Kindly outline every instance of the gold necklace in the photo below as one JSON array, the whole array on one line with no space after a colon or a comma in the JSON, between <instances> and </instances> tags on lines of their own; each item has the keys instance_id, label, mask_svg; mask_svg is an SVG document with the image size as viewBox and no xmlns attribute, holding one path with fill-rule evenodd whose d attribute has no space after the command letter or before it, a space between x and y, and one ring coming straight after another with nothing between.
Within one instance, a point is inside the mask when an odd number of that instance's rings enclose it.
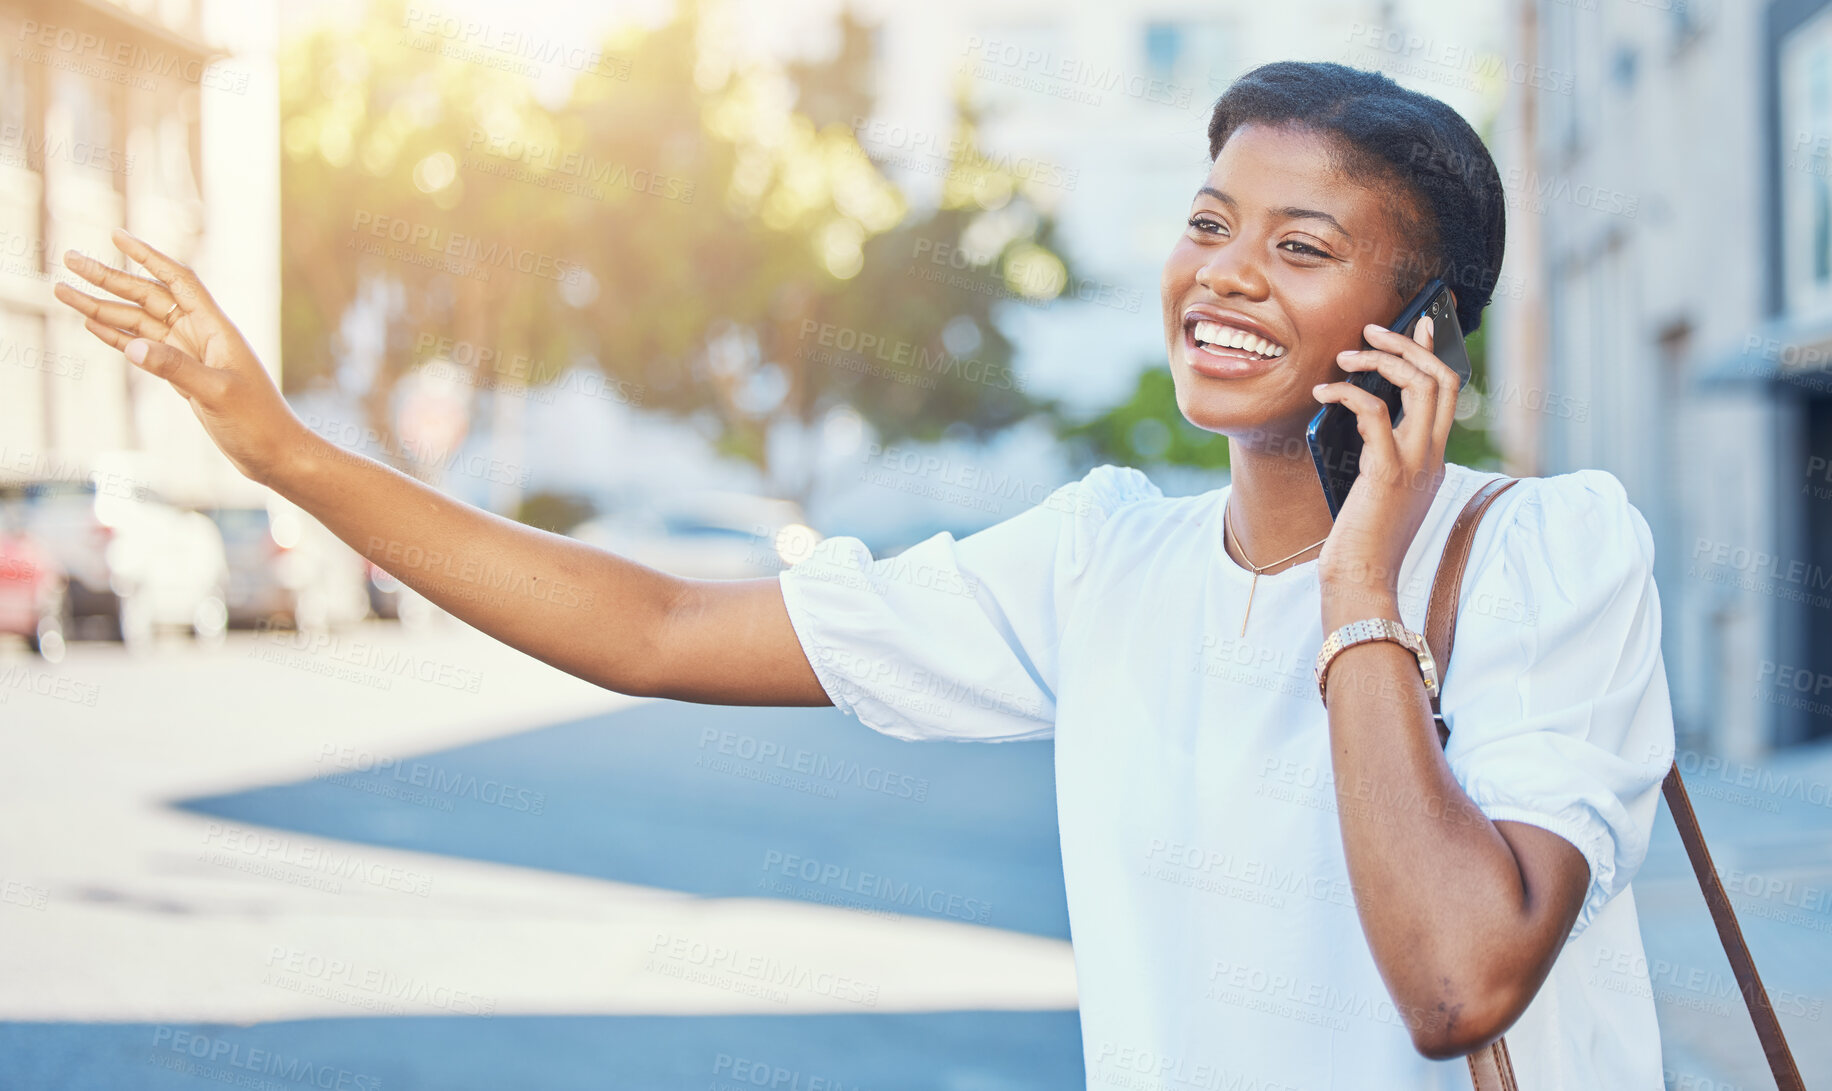
<instances>
[{"instance_id":1,"label":"gold necklace","mask_svg":"<svg viewBox=\"0 0 1832 1091\"><path fill-rule=\"evenodd\" d=\"M1258 576L1266 570L1293 558L1328 541L1328 536L1287 556L1263 566L1255 566L1247 556L1237 537L1233 535L1228 518L1228 509L1231 505L1231 496L1229 501L1224 503L1223 521L1225 534L1240 552L1242 558L1250 569L1254 569L1240 635L1244 637Z\"/></svg>"}]
</instances>

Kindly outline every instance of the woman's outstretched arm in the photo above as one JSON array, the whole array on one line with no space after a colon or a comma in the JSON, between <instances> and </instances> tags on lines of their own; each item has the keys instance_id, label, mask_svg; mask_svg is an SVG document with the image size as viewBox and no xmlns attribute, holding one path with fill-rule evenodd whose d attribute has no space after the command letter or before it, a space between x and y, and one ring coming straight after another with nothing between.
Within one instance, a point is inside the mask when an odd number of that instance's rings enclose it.
<instances>
[{"instance_id":1,"label":"woman's outstretched arm","mask_svg":"<svg viewBox=\"0 0 1832 1091\"><path fill-rule=\"evenodd\" d=\"M72 271L119 299L100 299L60 284L57 297L84 315L90 332L184 396L210 436L241 473L297 503L363 556L469 625L559 669L618 692L718 704L817 705L829 703L790 624L776 579L698 580L673 576L623 557L471 507L377 461L347 451L314 434L293 413L247 343L191 270L123 231L116 231L115 244L153 277L134 276L71 251L64 260Z\"/></svg>"}]
</instances>

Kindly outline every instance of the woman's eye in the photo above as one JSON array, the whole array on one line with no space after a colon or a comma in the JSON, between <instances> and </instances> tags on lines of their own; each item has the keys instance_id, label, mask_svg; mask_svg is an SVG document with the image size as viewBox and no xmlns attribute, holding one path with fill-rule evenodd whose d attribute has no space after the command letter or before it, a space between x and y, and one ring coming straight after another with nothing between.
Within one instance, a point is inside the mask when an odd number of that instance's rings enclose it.
<instances>
[{"instance_id":1,"label":"woman's eye","mask_svg":"<svg viewBox=\"0 0 1832 1091\"><path fill-rule=\"evenodd\" d=\"M1284 245L1294 248L1294 252L1302 253L1306 256L1319 257L1329 257L1326 252L1296 240L1288 240Z\"/></svg>"},{"instance_id":2,"label":"woman's eye","mask_svg":"<svg viewBox=\"0 0 1832 1091\"><path fill-rule=\"evenodd\" d=\"M1204 216L1195 216L1188 221L1188 225L1208 234L1210 228L1218 228L1222 226L1217 220Z\"/></svg>"}]
</instances>

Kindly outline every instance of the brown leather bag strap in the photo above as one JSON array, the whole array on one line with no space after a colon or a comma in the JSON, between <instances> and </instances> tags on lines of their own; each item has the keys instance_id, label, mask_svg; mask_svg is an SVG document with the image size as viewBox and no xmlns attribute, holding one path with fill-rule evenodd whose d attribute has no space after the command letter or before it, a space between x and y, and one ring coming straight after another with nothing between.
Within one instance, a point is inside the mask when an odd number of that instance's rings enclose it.
<instances>
[{"instance_id":1,"label":"brown leather bag strap","mask_svg":"<svg viewBox=\"0 0 1832 1091\"><path fill-rule=\"evenodd\" d=\"M1430 698L1432 715L1438 730L1441 745L1447 743L1449 730L1440 713L1441 694L1453 648L1462 581L1472 548L1475 531L1488 507L1503 493L1517 483L1518 478L1504 477L1487 482L1473 494L1452 526L1437 569L1426 616L1425 637L1437 668L1439 694Z\"/></svg>"},{"instance_id":2,"label":"brown leather bag strap","mask_svg":"<svg viewBox=\"0 0 1832 1091\"><path fill-rule=\"evenodd\" d=\"M1780 1091L1805 1091L1805 1087L1739 925L1733 907L1717 873L1676 763L1664 778L1663 791ZM1502 477L1485 484L1471 497L1454 523L1437 570L1428 607L1425 635L1437 666L1441 694L1452 651L1463 575L1469 559L1475 530L1488 506L1519 479ZM1475 1091L1518 1091L1504 1037L1466 1057ZM1431 698L1431 708L1442 746L1448 742L1449 729L1440 712L1440 697Z\"/></svg>"},{"instance_id":3,"label":"brown leather bag strap","mask_svg":"<svg viewBox=\"0 0 1832 1091\"><path fill-rule=\"evenodd\" d=\"M1805 1086L1744 937L1731 902L1714 865L1676 763L1664 778L1663 791L1758 1035L1779 1091L1804 1091Z\"/></svg>"},{"instance_id":4,"label":"brown leather bag strap","mask_svg":"<svg viewBox=\"0 0 1832 1091\"><path fill-rule=\"evenodd\" d=\"M1474 1091L1518 1091L1517 1085L1504 1037L1466 1056Z\"/></svg>"}]
</instances>

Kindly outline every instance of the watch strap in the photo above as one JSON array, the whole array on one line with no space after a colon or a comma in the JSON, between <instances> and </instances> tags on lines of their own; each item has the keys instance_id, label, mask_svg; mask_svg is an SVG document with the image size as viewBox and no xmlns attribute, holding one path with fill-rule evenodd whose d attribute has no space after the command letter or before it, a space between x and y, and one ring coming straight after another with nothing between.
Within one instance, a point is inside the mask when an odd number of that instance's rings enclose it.
<instances>
[{"instance_id":1,"label":"watch strap","mask_svg":"<svg viewBox=\"0 0 1832 1091\"><path fill-rule=\"evenodd\" d=\"M1327 676L1334 658L1348 648L1360 644L1383 640L1397 643L1415 654L1428 694L1435 698L1438 685L1438 671L1430 649L1422 635L1406 627L1402 622L1386 617L1371 617L1347 623L1337 628L1326 637L1317 655L1315 669L1321 699L1327 703Z\"/></svg>"}]
</instances>

